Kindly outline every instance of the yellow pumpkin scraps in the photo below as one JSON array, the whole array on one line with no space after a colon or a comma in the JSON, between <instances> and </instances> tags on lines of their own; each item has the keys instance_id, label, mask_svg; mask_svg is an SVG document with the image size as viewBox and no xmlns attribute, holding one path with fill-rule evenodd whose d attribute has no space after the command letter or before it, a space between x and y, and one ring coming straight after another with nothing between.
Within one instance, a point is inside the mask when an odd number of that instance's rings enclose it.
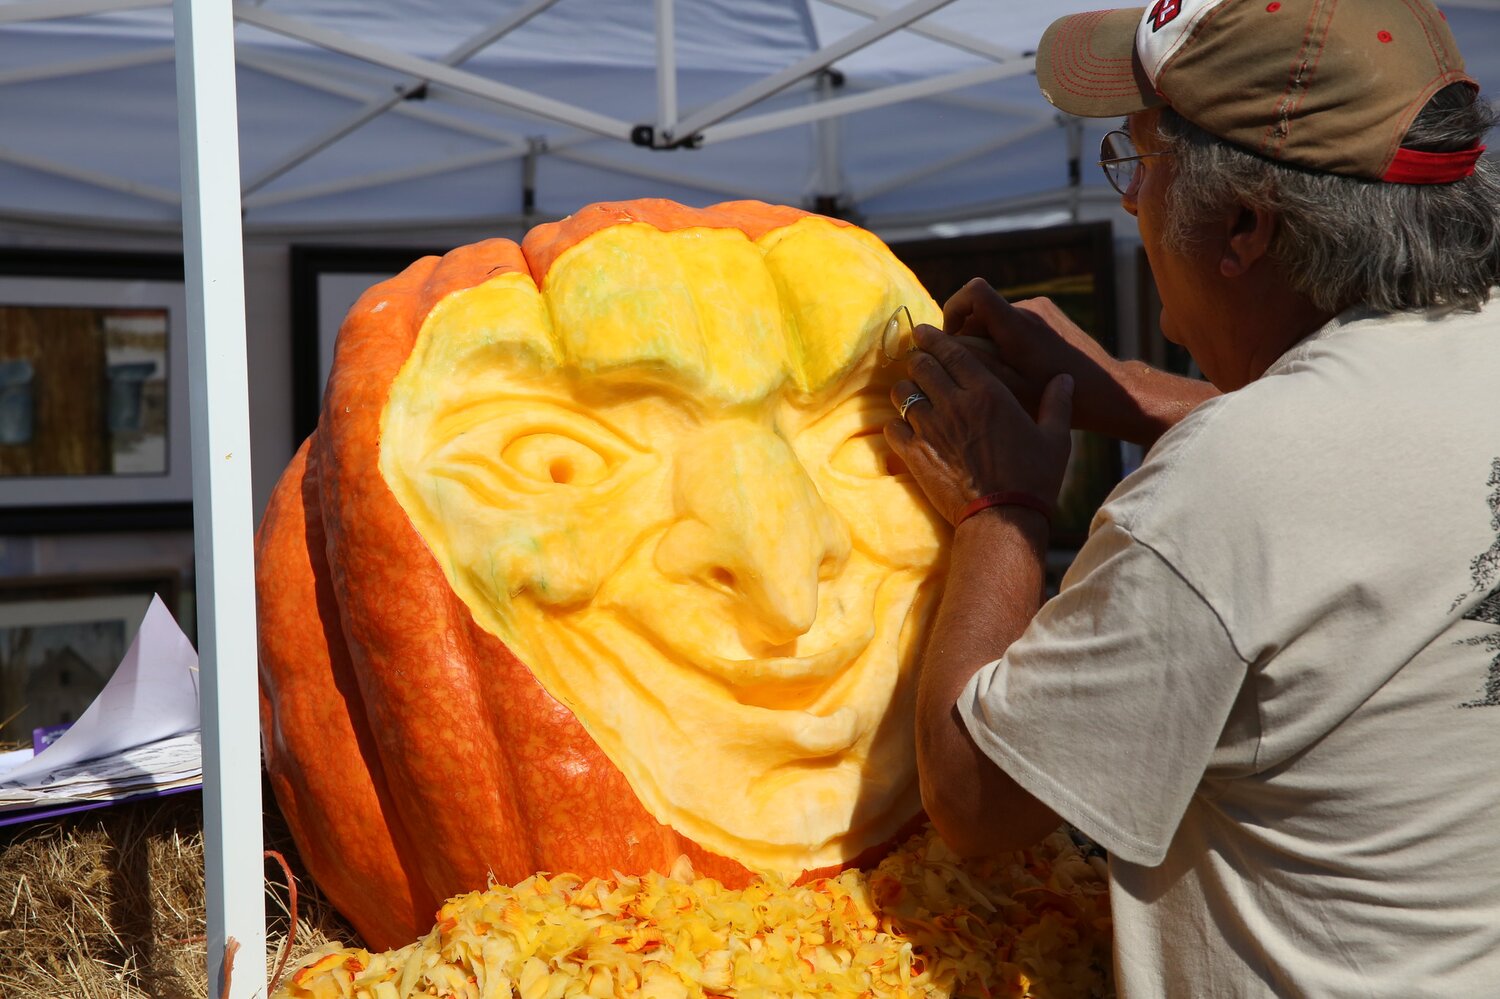
<instances>
[{"instance_id":1,"label":"yellow pumpkin scraps","mask_svg":"<svg viewBox=\"0 0 1500 999\"><path fill-rule=\"evenodd\" d=\"M334 946L306 956L275 999L406 999L413 996L483 999L639 996L649 999L768 999L794 996L881 999L885 997L1097 997L1113 995L1107 879L1101 859L1084 857L1061 830L1033 849L986 861L960 861L928 826L871 871L849 870L799 886L765 877L738 891L694 874L684 857L671 874L589 879L540 873L513 887L498 886L450 899L439 911L435 928L421 941L382 954Z\"/></svg>"}]
</instances>

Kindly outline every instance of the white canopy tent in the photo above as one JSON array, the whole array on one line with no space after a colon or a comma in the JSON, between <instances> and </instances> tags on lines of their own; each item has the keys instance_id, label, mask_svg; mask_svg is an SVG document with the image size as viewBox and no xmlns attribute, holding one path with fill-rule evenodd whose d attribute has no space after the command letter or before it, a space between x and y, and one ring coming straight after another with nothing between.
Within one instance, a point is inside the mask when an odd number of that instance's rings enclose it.
<instances>
[{"instance_id":1,"label":"white canopy tent","mask_svg":"<svg viewBox=\"0 0 1500 999\"><path fill-rule=\"evenodd\" d=\"M370 230L420 232L455 226L511 232L593 201L653 195L694 204L753 197L848 215L879 231L1037 208L1109 207L1115 196L1091 164L1098 137L1111 123L1064 119L1040 99L1029 53L1047 22L1066 11L1101 6L1094 0L1035 5L1001 0L449 0L244 0L234 4L244 229L247 234L332 237ZM171 16L166 0L0 0L0 222L134 234L178 231L181 214ZM1453 0L1447 13L1478 79L1500 81L1500 0Z\"/></svg>"},{"instance_id":2,"label":"white canopy tent","mask_svg":"<svg viewBox=\"0 0 1500 999\"><path fill-rule=\"evenodd\" d=\"M1086 146L1083 125L1068 128L1036 92L1029 52L1047 21L1077 2L1040 6L967 0L654 0L510 0L499 2L273 0L235 5L245 232L342 234L370 228L419 230L456 222L507 230L539 217L558 217L589 201L656 195L696 204L746 197L854 214L872 226L968 217L1035 203L1061 205L1108 192L1094 169L1070 184L1069 164ZM0 4L0 218L59 227L175 231L180 217L170 13L161 0L39 0Z\"/></svg>"},{"instance_id":3,"label":"white canopy tent","mask_svg":"<svg viewBox=\"0 0 1500 999\"><path fill-rule=\"evenodd\" d=\"M92 234L184 233L191 332L193 462L204 701L210 979L218 989L228 937L245 949L227 996L264 994L259 780L242 256L244 235L287 239L458 228L513 232L591 201L658 195L697 205L747 196L852 216L878 231L1042 209L1098 215L1118 202L1091 163L1098 136L1113 124L1063 119L1039 98L1029 53L1047 22L1065 12L1102 6L1094 0L1035 5L995 0L594 0L261 0L175 0L176 34L167 0L0 0L0 225ZM1459 0L1446 6L1473 73L1500 94L1500 0Z\"/></svg>"}]
</instances>

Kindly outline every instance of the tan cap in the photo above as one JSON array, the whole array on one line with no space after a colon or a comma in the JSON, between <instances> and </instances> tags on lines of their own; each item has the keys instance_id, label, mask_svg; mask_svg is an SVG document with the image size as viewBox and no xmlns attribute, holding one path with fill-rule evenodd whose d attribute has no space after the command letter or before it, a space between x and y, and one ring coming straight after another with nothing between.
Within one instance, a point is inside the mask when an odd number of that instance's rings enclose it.
<instances>
[{"instance_id":1,"label":"tan cap","mask_svg":"<svg viewBox=\"0 0 1500 999\"><path fill-rule=\"evenodd\" d=\"M1481 149L1450 153L1421 153L1399 148L1412 119L1437 91L1457 81L1474 86L1442 13L1423 0L1158 0L1149 7L1082 13L1056 20L1043 35L1037 55L1037 75L1044 97L1063 111L1092 118L1125 115L1164 103L1210 133L1260 155L1314 170L1394 182L1425 183L1453 181L1471 172Z\"/></svg>"}]
</instances>

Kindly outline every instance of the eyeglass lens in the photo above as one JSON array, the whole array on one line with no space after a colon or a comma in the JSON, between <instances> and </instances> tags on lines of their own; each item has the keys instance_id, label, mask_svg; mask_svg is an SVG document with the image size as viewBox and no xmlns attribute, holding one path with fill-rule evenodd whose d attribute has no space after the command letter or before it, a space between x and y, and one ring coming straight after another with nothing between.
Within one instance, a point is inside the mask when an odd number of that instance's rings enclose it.
<instances>
[{"instance_id":1,"label":"eyeglass lens","mask_svg":"<svg viewBox=\"0 0 1500 999\"><path fill-rule=\"evenodd\" d=\"M1116 130L1106 134L1101 144L1101 164L1108 180L1119 193L1125 194L1129 191L1139 164L1137 151L1126 132Z\"/></svg>"},{"instance_id":2,"label":"eyeglass lens","mask_svg":"<svg viewBox=\"0 0 1500 999\"><path fill-rule=\"evenodd\" d=\"M882 334L882 351L887 362L899 360L914 349L914 328L909 310L904 305L898 307L887 321Z\"/></svg>"}]
</instances>

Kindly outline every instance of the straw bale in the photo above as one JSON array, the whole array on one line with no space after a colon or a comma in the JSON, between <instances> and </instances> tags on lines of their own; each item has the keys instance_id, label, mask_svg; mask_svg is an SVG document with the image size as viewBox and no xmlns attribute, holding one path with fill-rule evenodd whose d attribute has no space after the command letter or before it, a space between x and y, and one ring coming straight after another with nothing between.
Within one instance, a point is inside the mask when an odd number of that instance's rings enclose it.
<instances>
[{"instance_id":1,"label":"straw bale","mask_svg":"<svg viewBox=\"0 0 1500 999\"><path fill-rule=\"evenodd\" d=\"M0 996L13 999L206 999L207 988L201 793L194 791L157 799L135 801L39 823L0 829ZM298 918L291 964L305 953L334 941L358 941L358 935L338 917L306 876L268 787L263 789L266 847L283 854L297 879ZM273 971L290 926L285 879L279 864L267 859L267 976ZM242 954L236 965L247 966Z\"/></svg>"}]
</instances>

